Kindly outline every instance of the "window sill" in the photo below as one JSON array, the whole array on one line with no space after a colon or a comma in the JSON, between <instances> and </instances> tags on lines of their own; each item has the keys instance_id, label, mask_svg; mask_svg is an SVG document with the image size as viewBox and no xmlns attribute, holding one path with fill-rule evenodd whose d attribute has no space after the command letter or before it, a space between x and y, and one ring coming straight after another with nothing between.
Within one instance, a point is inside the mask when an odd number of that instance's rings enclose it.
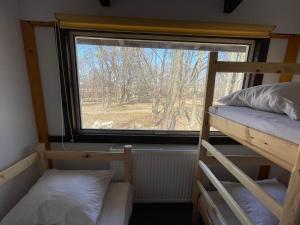
<instances>
[{"instance_id":1,"label":"window sill","mask_svg":"<svg viewBox=\"0 0 300 225\"><path fill-rule=\"evenodd\" d=\"M69 137L64 136L63 138L64 142L85 143L128 143L132 144L136 143L151 144L180 144L197 145L199 140L198 135L179 135L173 134L147 135L143 134L139 135L135 134L134 135L122 134L124 135L116 134L78 134L73 137L73 140ZM238 144L237 142L230 138L226 136L218 134L210 134L210 143L217 145L229 145ZM49 136L49 142L62 142L62 137L60 136Z\"/></svg>"}]
</instances>

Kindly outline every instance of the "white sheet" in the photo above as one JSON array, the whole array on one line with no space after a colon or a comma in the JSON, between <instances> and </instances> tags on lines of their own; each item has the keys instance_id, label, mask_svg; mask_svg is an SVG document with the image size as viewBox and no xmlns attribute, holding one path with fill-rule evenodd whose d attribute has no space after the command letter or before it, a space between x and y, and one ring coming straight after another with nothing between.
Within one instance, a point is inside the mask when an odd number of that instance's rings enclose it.
<instances>
[{"instance_id":1,"label":"white sheet","mask_svg":"<svg viewBox=\"0 0 300 225\"><path fill-rule=\"evenodd\" d=\"M232 196L237 202L240 206L248 215L251 221L256 225L277 225L278 221L276 217L245 188L241 184L237 183L227 182L223 182L223 184ZM256 182L267 192L280 203L282 204L284 201L286 189L283 185L279 183L274 179L270 179L268 180L260 181ZM218 207L221 213L229 225L239 225L241 224L232 212L223 199L217 191L208 192L214 202ZM216 225L218 225L217 221L212 212L208 212L210 216Z\"/></svg>"},{"instance_id":2,"label":"white sheet","mask_svg":"<svg viewBox=\"0 0 300 225\"><path fill-rule=\"evenodd\" d=\"M99 217L97 225L128 225L129 220L132 212L132 205L133 193L132 186L127 183L111 183L107 192L106 195L100 218Z\"/></svg>"},{"instance_id":3,"label":"white sheet","mask_svg":"<svg viewBox=\"0 0 300 225\"><path fill-rule=\"evenodd\" d=\"M210 113L216 114L227 119L229 119L250 127L254 128L261 131L275 136L295 143L300 144L300 121L296 121L292 120L287 116L283 114L280 114L251 109L247 107L227 106L213 106L209 108Z\"/></svg>"}]
</instances>

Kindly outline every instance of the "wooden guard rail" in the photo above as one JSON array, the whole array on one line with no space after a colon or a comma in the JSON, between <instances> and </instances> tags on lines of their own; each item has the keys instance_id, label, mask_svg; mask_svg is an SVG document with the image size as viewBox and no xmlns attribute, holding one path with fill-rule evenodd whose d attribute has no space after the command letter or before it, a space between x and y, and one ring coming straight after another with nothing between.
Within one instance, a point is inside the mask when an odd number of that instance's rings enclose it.
<instances>
[{"instance_id":1,"label":"wooden guard rail","mask_svg":"<svg viewBox=\"0 0 300 225\"><path fill-rule=\"evenodd\" d=\"M6 169L0 172L0 186L12 179L16 176L24 171L35 163L39 162L42 172L49 169L49 160L88 160L111 161L124 161L124 178L125 182L132 183L132 157L131 153L132 147L131 145L124 145L124 152L112 152L90 151L53 151L45 150L45 144L38 144L35 152Z\"/></svg>"},{"instance_id":2,"label":"wooden guard rail","mask_svg":"<svg viewBox=\"0 0 300 225\"><path fill-rule=\"evenodd\" d=\"M247 189L269 209L276 217L280 219L283 209L281 205L271 196L267 193L254 181L242 171L228 159L214 147L211 144L204 140L202 140L202 144L207 150L209 152L227 169L230 173L244 185L246 189Z\"/></svg>"}]
</instances>

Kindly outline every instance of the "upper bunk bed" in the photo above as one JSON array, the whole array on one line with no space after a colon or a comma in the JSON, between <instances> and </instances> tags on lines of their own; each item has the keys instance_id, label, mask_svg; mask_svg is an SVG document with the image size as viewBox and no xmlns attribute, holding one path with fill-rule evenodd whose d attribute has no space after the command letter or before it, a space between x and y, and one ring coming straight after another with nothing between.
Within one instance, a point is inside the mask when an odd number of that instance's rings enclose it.
<instances>
[{"instance_id":1,"label":"upper bunk bed","mask_svg":"<svg viewBox=\"0 0 300 225\"><path fill-rule=\"evenodd\" d=\"M226 188L228 185L218 179L213 173L210 168L210 164L217 162L221 164L229 172L240 182L241 187L248 191L250 195L255 197L274 217L278 219L280 225L299 224L300 196L300 121L293 121L284 115L250 109L245 107L221 106L212 106L214 91L216 73L236 72L241 73L268 73L279 74L283 73L300 74L300 64L282 63L265 63L223 62L217 61L219 53L211 52L208 73L206 80L204 108L203 113L199 147L199 168L196 179L193 199L194 207L194 217L196 209L200 212L206 224L216 224L212 218L212 214L217 218L218 224L224 225L228 224L219 208L221 208L220 204L214 202L209 191L205 189L207 178L215 188L222 199L236 217L240 224L254 225L253 218L251 220L248 215L239 204L239 200L235 199L230 191ZM209 134L211 126L245 146L253 150L272 164L277 165L292 173L290 179L285 196L285 200L283 204L277 199L261 187L257 182L253 180L234 163L237 162L246 162L251 165L258 165L262 162L260 158L250 158L244 155L237 155L231 156L225 155L209 143Z\"/></svg>"},{"instance_id":2,"label":"upper bunk bed","mask_svg":"<svg viewBox=\"0 0 300 225\"><path fill-rule=\"evenodd\" d=\"M213 101L214 81L216 73L232 72L249 73L271 73L275 74L286 73L300 73L300 64L284 63L249 63L223 62L217 61L218 54L213 52L210 56L210 63L209 67L205 100L201 139L205 139L208 135L208 127L213 127L242 144L250 148L271 161L291 172L294 166L300 142L300 122L290 120L287 116L283 115L255 110L243 107L217 106L212 106ZM286 129L288 132L281 132Z\"/></svg>"}]
</instances>

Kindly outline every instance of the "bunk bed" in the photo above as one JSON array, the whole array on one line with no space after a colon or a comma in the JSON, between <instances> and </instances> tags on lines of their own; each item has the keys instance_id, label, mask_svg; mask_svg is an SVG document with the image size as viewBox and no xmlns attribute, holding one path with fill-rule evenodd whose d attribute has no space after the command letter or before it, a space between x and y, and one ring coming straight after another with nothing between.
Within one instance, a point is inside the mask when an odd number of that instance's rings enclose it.
<instances>
[{"instance_id":1,"label":"bunk bed","mask_svg":"<svg viewBox=\"0 0 300 225\"><path fill-rule=\"evenodd\" d=\"M194 222L198 211L207 225L227 224L230 225L240 224L245 225L256 225L241 205L238 199L230 189L232 185L244 195L249 194L249 199L253 197L257 201L254 205L260 204L267 210L275 217L277 222L281 225L299 225L300 199L300 121L284 120L284 118L277 118L272 119L271 113L258 111L243 107L243 108L228 106L212 106L216 73L236 72L243 73L268 73L279 74L283 73L300 74L300 64L280 63L259 63L237 62L224 62L218 61L218 53L211 52L208 70L208 75L206 79L205 100L203 114L203 122L200 135L199 150L199 161L197 173L195 180L193 196L194 214ZM266 190L260 182L256 182L243 172L236 164L236 162L245 163L252 165L277 165L291 173L288 186L281 195L276 197ZM214 128L245 146L256 152L260 157L252 157L240 155L228 156L224 155L214 146L209 143L209 135L210 127ZM220 181L213 173L210 168L210 165L216 163L220 164L240 182L232 184ZM213 185L216 191L207 191L207 180ZM282 189L283 186L274 181L267 181L273 185L274 183ZM266 117L268 122L263 124ZM264 113L269 114L264 118ZM236 219L231 219L232 215ZM278 115L280 117L286 116Z\"/></svg>"},{"instance_id":2,"label":"bunk bed","mask_svg":"<svg viewBox=\"0 0 300 225\"><path fill-rule=\"evenodd\" d=\"M41 180L45 181L44 175L52 171L57 171L56 169L52 170L49 165L52 164L52 160L80 160L107 161L124 161L124 181L116 182L110 182L108 186L101 204L102 208L99 215L97 215L97 225L107 225L111 224L118 225L124 225L128 224L131 215L133 194L132 183L132 165L131 146L129 145L124 146L124 152L89 151L74 151L66 150L68 151L54 150L45 150L45 144L38 144L35 152L5 170L0 172L0 186L11 180L33 165L38 164L40 168L42 176L37 183ZM21 200L7 215L0 223L1 224L10 224L10 218L17 217L21 218L23 213L28 213L28 209L24 208L28 202L24 205L24 200L28 194L30 194L31 190L35 188L36 183ZM93 190L88 186L86 186L87 192L91 193ZM83 181L80 187L85 188L85 184ZM35 204L36 200L32 199L31 205ZM77 181L75 181L68 186L73 186ZM109 170L102 171L98 170L99 173L104 172ZM61 187L59 187L57 191L61 191ZM93 174L95 171L89 171ZM77 170L75 173L77 177ZM78 196L80 199L82 196Z\"/></svg>"}]
</instances>

